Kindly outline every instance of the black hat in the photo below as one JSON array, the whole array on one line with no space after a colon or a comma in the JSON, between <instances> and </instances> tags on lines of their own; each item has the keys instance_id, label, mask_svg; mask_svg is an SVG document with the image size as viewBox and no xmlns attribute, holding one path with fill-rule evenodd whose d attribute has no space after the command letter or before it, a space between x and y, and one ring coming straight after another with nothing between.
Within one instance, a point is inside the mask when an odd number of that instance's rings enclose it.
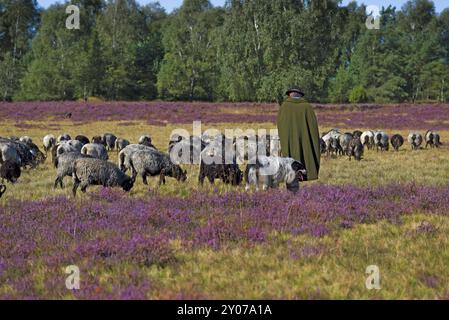
<instances>
[{"instance_id":1,"label":"black hat","mask_svg":"<svg viewBox=\"0 0 449 320\"><path fill-rule=\"evenodd\" d=\"M288 95L292 92L296 92L300 94L301 96L305 96L305 95L301 89L297 86L293 86L291 87L287 90L286 95Z\"/></svg>"}]
</instances>

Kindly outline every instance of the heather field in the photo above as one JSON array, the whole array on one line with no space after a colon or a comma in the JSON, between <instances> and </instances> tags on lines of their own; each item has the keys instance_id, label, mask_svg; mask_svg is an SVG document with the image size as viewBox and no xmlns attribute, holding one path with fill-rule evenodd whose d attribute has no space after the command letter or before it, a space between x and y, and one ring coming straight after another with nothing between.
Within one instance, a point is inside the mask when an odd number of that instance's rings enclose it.
<instances>
[{"instance_id":1,"label":"heather field","mask_svg":"<svg viewBox=\"0 0 449 320\"><path fill-rule=\"evenodd\" d=\"M0 200L0 299L259 299L449 299L449 105L315 105L321 133L334 127L344 130L384 129L390 135L399 133L406 137L410 131L439 130L443 144L441 148L412 151L406 142L399 152L379 152L368 150L361 162L348 161L347 157L323 157L320 178L317 182L302 184L298 195L289 194L285 189L263 192L245 192L244 186L232 187L221 184L197 186L198 166L183 166L189 174L185 183L168 178L166 186L157 187L157 178L151 178L149 188L139 179L129 194L120 190L90 187L87 194L71 195L72 180L65 178L65 189L53 189L55 171L49 159L36 169L24 171L16 185L7 184L7 191ZM192 121L201 120L203 128L275 129L277 105L268 104L125 102L103 103L54 102L33 103L0 103L0 137L29 135L41 147L43 136L49 133L93 136L110 131L135 143L142 134L149 134L159 149L166 150L172 129L182 128L192 132ZM76 264L80 270L80 290L67 290L65 267ZM377 265L380 272L380 290L366 288L366 267ZM109 158L116 163L117 154L111 150Z\"/></svg>"}]
</instances>

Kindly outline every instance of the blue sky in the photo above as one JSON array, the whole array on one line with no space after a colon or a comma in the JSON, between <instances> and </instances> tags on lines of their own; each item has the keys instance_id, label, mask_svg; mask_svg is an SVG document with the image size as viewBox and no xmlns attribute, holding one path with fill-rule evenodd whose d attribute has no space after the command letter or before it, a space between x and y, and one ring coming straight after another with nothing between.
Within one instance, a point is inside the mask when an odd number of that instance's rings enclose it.
<instances>
[{"instance_id":1,"label":"blue sky","mask_svg":"<svg viewBox=\"0 0 449 320\"><path fill-rule=\"evenodd\" d=\"M408 0L356 0L360 3L364 3L367 5L376 5L380 7L384 6L388 6L390 4L397 7L397 8L401 8L402 6ZM169 12L174 8L178 7L182 4L182 0L159 0L160 4ZM438 12L441 12L445 8L449 8L448 0L434 0L435 5ZM43 7L47 7L51 4L58 2L58 0L37 0L39 4ZM212 0L211 2L215 5L223 5L226 0ZM136 0L142 4L148 3L153 1L152 0ZM343 5L351 1L349 0L343 0ZM64 1L59 1L60 3Z\"/></svg>"}]
</instances>

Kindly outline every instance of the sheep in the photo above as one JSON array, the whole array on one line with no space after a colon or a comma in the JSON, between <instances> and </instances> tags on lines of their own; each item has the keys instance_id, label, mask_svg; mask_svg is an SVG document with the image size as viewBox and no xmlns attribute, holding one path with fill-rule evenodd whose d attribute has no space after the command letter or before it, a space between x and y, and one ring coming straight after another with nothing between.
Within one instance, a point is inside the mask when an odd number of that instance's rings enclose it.
<instances>
[{"instance_id":1,"label":"sheep","mask_svg":"<svg viewBox=\"0 0 449 320\"><path fill-rule=\"evenodd\" d=\"M51 134L47 134L43 139L43 147L46 154L48 153L48 151L52 149L55 144L56 146L56 138Z\"/></svg>"},{"instance_id":2,"label":"sheep","mask_svg":"<svg viewBox=\"0 0 449 320\"><path fill-rule=\"evenodd\" d=\"M425 138L426 144L425 146L426 150L429 144L431 148L437 147L438 149L441 144L440 141L440 136L437 132L430 130L426 132Z\"/></svg>"},{"instance_id":3,"label":"sheep","mask_svg":"<svg viewBox=\"0 0 449 320\"><path fill-rule=\"evenodd\" d=\"M118 138L115 143L115 149L117 150L117 154L118 153L122 150L127 146L131 144L130 143L128 140L120 138Z\"/></svg>"},{"instance_id":4,"label":"sheep","mask_svg":"<svg viewBox=\"0 0 449 320\"><path fill-rule=\"evenodd\" d=\"M203 162L201 162L200 167L199 178L199 182L202 186L206 177L207 177L210 183L214 184L215 179L220 179L226 184L230 184L234 186L240 185L242 178L242 172L239 167L237 163L231 164L206 164Z\"/></svg>"},{"instance_id":5,"label":"sheep","mask_svg":"<svg viewBox=\"0 0 449 320\"><path fill-rule=\"evenodd\" d=\"M185 164L199 164L200 154L202 150L206 147L206 144L202 141L200 137L196 136L192 136L185 138L180 136L175 140L171 140L169 143L168 152L172 160L177 160L178 164L181 162Z\"/></svg>"},{"instance_id":6,"label":"sheep","mask_svg":"<svg viewBox=\"0 0 449 320\"><path fill-rule=\"evenodd\" d=\"M374 145L374 132L369 130L364 132L363 132L361 136L360 135L360 140L364 146L366 146L368 149L369 150L373 149Z\"/></svg>"},{"instance_id":7,"label":"sheep","mask_svg":"<svg viewBox=\"0 0 449 320\"><path fill-rule=\"evenodd\" d=\"M77 140L70 140L66 141L62 141L62 142L57 144L53 147L51 151L52 157L52 162L55 163L56 157L62 154L71 152L80 153L83 146L81 142Z\"/></svg>"},{"instance_id":8,"label":"sheep","mask_svg":"<svg viewBox=\"0 0 449 320\"><path fill-rule=\"evenodd\" d=\"M102 140L103 144L107 149L108 150L114 150L115 146L115 142L116 142L117 138L116 136L110 133L106 133L102 136Z\"/></svg>"},{"instance_id":9,"label":"sheep","mask_svg":"<svg viewBox=\"0 0 449 320\"><path fill-rule=\"evenodd\" d=\"M6 189L7 189L5 185L1 184L0 185L0 199L6 191Z\"/></svg>"},{"instance_id":10,"label":"sheep","mask_svg":"<svg viewBox=\"0 0 449 320\"><path fill-rule=\"evenodd\" d=\"M353 156L357 161L361 161L364 151L364 146L360 140L359 138L355 137L350 141L348 148L349 161Z\"/></svg>"},{"instance_id":11,"label":"sheep","mask_svg":"<svg viewBox=\"0 0 449 320\"><path fill-rule=\"evenodd\" d=\"M338 129L331 129L331 130L324 134L323 134L321 138L322 138L326 145L327 156L329 157L333 152L337 153L335 154L342 153L342 149L340 145L339 139L341 135L340 130Z\"/></svg>"},{"instance_id":12,"label":"sheep","mask_svg":"<svg viewBox=\"0 0 449 320\"><path fill-rule=\"evenodd\" d=\"M3 163L8 162L6 161L12 162L20 166L22 166L22 160L19 153L12 145L6 144L0 144L0 162Z\"/></svg>"},{"instance_id":13,"label":"sheep","mask_svg":"<svg viewBox=\"0 0 449 320\"><path fill-rule=\"evenodd\" d=\"M259 188L259 182L261 182L264 190L271 188L278 188L279 184L283 182L290 184L297 180L301 181L306 180L307 172L304 165L300 162L292 158L287 158L272 156L265 156L261 155L251 161L251 164L247 165L245 172L245 179L246 183L245 190L248 191L253 184L258 192Z\"/></svg>"},{"instance_id":14,"label":"sheep","mask_svg":"<svg viewBox=\"0 0 449 320\"><path fill-rule=\"evenodd\" d=\"M100 136L94 136L93 138L92 136L91 143L94 144L100 144L104 145L103 142L103 138Z\"/></svg>"},{"instance_id":15,"label":"sheep","mask_svg":"<svg viewBox=\"0 0 449 320\"><path fill-rule=\"evenodd\" d=\"M355 130L352 134L354 138L356 138L360 139L361 135L362 137L363 132L359 130Z\"/></svg>"},{"instance_id":16,"label":"sheep","mask_svg":"<svg viewBox=\"0 0 449 320\"><path fill-rule=\"evenodd\" d=\"M57 142L59 143L63 141L67 141L71 140L71 136L69 134L65 133L61 135L57 138Z\"/></svg>"},{"instance_id":17,"label":"sheep","mask_svg":"<svg viewBox=\"0 0 449 320\"><path fill-rule=\"evenodd\" d=\"M56 178L54 184L55 189L59 183L61 190L63 187L63 181L64 177L68 176L72 177L75 161L80 158L91 158L90 156L86 155L76 152L67 152L57 156L54 162L54 164L57 173Z\"/></svg>"},{"instance_id":18,"label":"sheep","mask_svg":"<svg viewBox=\"0 0 449 320\"><path fill-rule=\"evenodd\" d=\"M350 133L347 133L340 135L338 141L340 145L341 149L340 150L341 154L345 155L349 155L349 146L351 142L353 139L353 135Z\"/></svg>"},{"instance_id":19,"label":"sheep","mask_svg":"<svg viewBox=\"0 0 449 320\"><path fill-rule=\"evenodd\" d=\"M114 164L104 160L92 158L80 158L75 160L72 177L73 179L73 187L72 191L74 196L76 196L77 188L80 187L82 192L86 192L87 187L91 185L101 185L104 187L120 187L127 192L131 190L134 185L135 180L124 173Z\"/></svg>"},{"instance_id":20,"label":"sheep","mask_svg":"<svg viewBox=\"0 0 449 320\"><path fill-rule=\"evenodd\" d=\"M156 149L146 146L138 144L131 144L129 145L119 152L118 161L118 165L121 170L126 173L127 169L131 169L130 160L131 155L135 152L145 150L149 151L153 150L156 151Z\"/></svg>"},{"instance_id":21,"label":"sheep","mask_svg":"<svg viewBox=\"0 0 449 320\"><path fill-rule=\"evenodd\" d=\"M92 156L91 157L103 160L108 160L109 158L106 148L103 145L94 143L90 143L85 145L84 145L81 150L81 154L88 155Z\"/></svg>"},{"instance_id":22,"label":"sheep","mask_svg":"<svg viewBox=\"0 0 449 320\"><path fill-rule=\"evenodd\" d=\"M384 132L380 131L376 131L375 133L374 131L374 143L376 147L376 151L379 151L379 148L382 152L384 151L388 151L389 149L389 136Z\"/></svg>"},{"instance_id":23,"label":"sheep","mask_svg":"<svg viewBox=\"0 0 449 320\"><path fill-rule=\"evenodd\" d=\"M321 138L319 139L320 147L320 154L323 155L326 151L326 145L325 141Z\"/></svg>"},{"instance_id":24,"label":"sheep","mask_svg":"<svg viewBox=\"0 0 449 320\"><path fill-rule=\"evenodd\" d=\"M6 180L11 183L15 183L21 175L21 169L19 165L16 162L7 160L3 163L0 168L0 176L2 180L2 183L5 179Z\"/></svg>"},{"instance_id":25,"label":"sheep","mask_svg":"<svg viewBox=\"0 0 449 320\"><path fill-rule=\"evenodd\" d=\"M226 184L230 184L236 186L240 185L242 178L242 172L237 163L237 157L228 148L235 148L233 141L229 139L222 141L223 137L219 137L217 141L212 141L201 153L200 158L200 170L198 179L201 186L203 184L206 176L211 184L213 184L215 179L221 179ZM231 152L232 159L226 159L227 152ZM255 152L252 157L256 156Z\"/></svg>"},{"instance_id":26,"label":"sheep","mask_svg":"<svg viewBox=\"0 0 449 320\"><path fill-rule=\"evenodd\" d=\"M391 141L390 142L393 147L395 151L399 151L399 148L403 145L404 141L404 139L400 134L396 134L391 137Z\"/></svg>"},{"instance_id":27,"label":"sheep","mask_svg":"<svg viewBox=\"0 0 449 320\"><path fill-rule=\"evenodd\" d=\"M410 143L412 151L413 150L418 150L421 145L423 141L423 139L422 135L418 132L410 132L410 134L408 136L408 142Z\"/></svg>"},{"instance_id":28,"label":"sheep","mask_svg":"<svg viewBox=\"0 0 449 320\"><path fill-rule=\"evenodd\" d=\"M29 167L34 168L45 159L44 155L34 143L28 145L18 140L13 140L2 138L0 138L0 147L1 153L0 161L10 160L15 162L22 167L31 166Z\"/></svg>"},{"instance_id":29,"label":"sheep","mask_svg":"<svg viewBox=\"0 0 449 320\"><path fill-rule=\"evenodd\" d=\"M147 176L155 176L159 175L159 185L165 184L165 177L167 176L175 178L178 181L184 182L187 178L187 172L182 170L180 166L173 163L171 160L169 155L153 149L152 151L144 150L133 152L130 158L130 165L132 169L134 181L138 174L141 176L144 184L147 185Z\"/></svg>"},{"instance_id":30,"label":"sheep","mask_svg":"<svg viewBox=\"0 0 449 320\"><path fill-rule=\"evenodd\" d=\"M76 140L81 142L83 146L89 143L90 143L90 141L86 136L82 135L78 135L75 137L75 141Z\"/></svg>"}]
</instances>

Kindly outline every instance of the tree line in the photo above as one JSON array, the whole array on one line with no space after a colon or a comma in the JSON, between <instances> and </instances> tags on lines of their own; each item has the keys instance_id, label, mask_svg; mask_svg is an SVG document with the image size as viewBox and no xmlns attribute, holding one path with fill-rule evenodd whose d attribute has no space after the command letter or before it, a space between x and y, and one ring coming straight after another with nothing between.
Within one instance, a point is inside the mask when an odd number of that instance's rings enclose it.
<instances>
[{"instance_id":1,"label":"tree line","mask_svg":"<svg viewBox=\"0 0 449 320\"><path fill-rule=\"evenodd\" d=\"M369 29L366 25L367 15L365 6L353 2L345 6L334 0L228 0L223 7L215 7L207 0L184 0L181 7L169 14L156 2L143 6L132 0L75 0L53 5L44 10L38 6L36 0L0 0L0 100L86 100L92 97L109 100L154 100L257 101L280 101L286 88L293 84L301 85L309 101L347 103L445 102L449 101L449 8L438 14L431 0L410 0L401 8L389 7L380 9L380 29ZM74 3L80 10L80 29L66 29L66 6Z\"/></svg>"}]
</instances>

